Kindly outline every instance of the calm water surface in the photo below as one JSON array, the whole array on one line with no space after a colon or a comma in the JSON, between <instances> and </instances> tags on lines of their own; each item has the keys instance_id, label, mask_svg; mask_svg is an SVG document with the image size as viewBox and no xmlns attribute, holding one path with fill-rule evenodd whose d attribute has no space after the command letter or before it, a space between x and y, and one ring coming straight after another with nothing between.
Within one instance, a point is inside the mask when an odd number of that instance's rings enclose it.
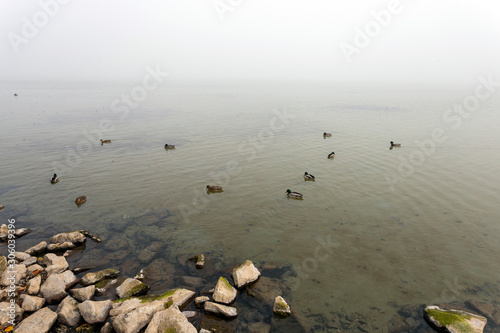
<instances>
[{"instance_id":1,"label":"calm water surface","mask_svg":"<svg viewBox=\"0 0 500 333\"><path fill-rule=\"evenodd\" d=\"M111 110L112 103L135 85L92 86L3 83L0 100L0 203L7 207L0 214L3 220L16 216L19 227L31 227L35 232L17 241L22 250L55 233L85 228L107 240L117 236L130 240L129 258L134 259L148 243L155 240L168 243L168 261L174 261L178 256L200 252L221 255L229 266L249 258L258 264L276 262L292 267L292 274L285 275L286 297L307 330L328 330L317 322L317 313L327 322L337 313L358 313L369 318L375 330L382 330L400 306L462 301L472 298L493 302L500 296L483 286L499 286L500 229L498 197L500 184L499 97L494 95L456 129L442 119L444 112L473 92L474 86L458 89L385 86L371 87L320 85L165 86L153 91L127 114ZM112 144L98 145L100 125L104 118L110 127L101 137L112 140ZM289 200L284 195L287 188L304 194L304 201ZM205 185L224 185L224 193L206 195ZM435 128L441 130L445 139L435 145L429 143ZM48 184L55 167L62 181L55 185ZM73 199L86 194L88 202L77 208ZM306 171L316 176L316 182L305 182L301 176ZM403 143L401 148L389 150L390 140ZM176 150L164 151L164 143L175 144ZM333 132L333 138L323 139L322 132ZM480 288L482 292L472 295L466 291ZM325 158L335 150L335 160Z\"/></svg>"}]
</instances>

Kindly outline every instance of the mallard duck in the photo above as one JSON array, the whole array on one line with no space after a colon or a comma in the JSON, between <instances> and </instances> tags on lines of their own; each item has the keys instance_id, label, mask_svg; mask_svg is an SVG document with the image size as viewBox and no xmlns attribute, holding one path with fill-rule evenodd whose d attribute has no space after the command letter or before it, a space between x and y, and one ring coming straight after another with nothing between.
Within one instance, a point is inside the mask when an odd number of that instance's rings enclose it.
<instances>
[{"instance_id":1,"label":"mallard duck","mask_svg":"<svg viewBox=\"0 0 500 333\"><path fill-rule=\"evenodd\" d=\"M325 137L331 137L332 135L333 134L329 133L324 132L323 135Z\"/></svg>"},{"instance_id":2,"label":"mallard duck","mask_svg":"<svg viewBox=\"0 0 500 333\"><path fill-rule=\"evenodd\" d=\"M86 196L79 196L81 197L77 197L75 201L75 204L80 205L86 202L87 198L86 200Z\"/></svg>"},{"instance_id":3,"label":"mallard duck","mask_svg":"<svg viewBox=\"0 0 500 333\"><path fill-rule=\"evenodd\" d=\"M175 149L175 145L173 145L165 144L164 148L167 149Z\"/></svg>"},{"instance_id":4,"label":"mallard duck","mask_svg":"<svg viewBox=\"0 0 500 333\"><path fill-rule=\"evenodd\" d=\"M288 198L299 199L303 199L303 195L302 194L297 192L293 192L289 189L286 189L288 190L284 193L286 193Z\"/></svg>"},{"instance_id":5,"label":"mallard duck","mask_svg":"<svg viewBox=\"0 0 500 333\"><path fill-rule=\"evenodd\" d=\"M100 141L102 146L104 143L111 143L111 140L104 140L102 138Z\"/></svg>"},{"instance_id":6,"label":"mallard duck","mask_svg":"<svg viewBox=\"0 0 500 333\"><path fill-rule=\"evenodd\" d=\"M328 156L329 160L330 159L335 157L335 153L333 152L331 152Z\"/></svg>"},{"instance_id":7,"label":"mallard duck","mask_svg":"<svg viewBox=\"0 0 500 333\"><path fill-rule=\"evenodd\" d=\"M51 180L49 181L53 184L54 184L58 182L59 180L59 176L58 178L57 174L54 174Z\"/></svg>"},{"instance_id":8,"label":"mallard duck","mask_svg":"<svg viewBox=\"0 0 500 333\"><path fill-rule=\"evenodd\" d=\"M401 144L396 144L392 141L390 143L392 148L393 147L401 147Z\"/></svg>"},{"instance_id":9,"label":"mallard duck","mask_svg":"<svg viewBox=\"0 0 500 333\"><path fill-rule=\"evenodd\" d=\"M304 178L306 181L309 180L314 181L315 179L315 177L307 172L305 172L304 177Z\"/></svg>"},{"instance_id":10,"label":"mallard duck","mask_svg":"<svg viewBox=\"0 0 500 333\"><path fill-rule=\"evenodd\" d=\"M223 188L220 186L212 186L208 185L206 186L207 192L223 192Z\"/></svg>"}]
</instances>

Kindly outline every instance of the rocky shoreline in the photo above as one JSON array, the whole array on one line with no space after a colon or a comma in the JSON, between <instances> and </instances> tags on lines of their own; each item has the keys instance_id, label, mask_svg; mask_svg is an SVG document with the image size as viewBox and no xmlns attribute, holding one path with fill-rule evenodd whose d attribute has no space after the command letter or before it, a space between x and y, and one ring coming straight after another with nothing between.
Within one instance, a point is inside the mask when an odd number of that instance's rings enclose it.
<instances>
[{"instance_id":1,"label":"rocky shoreline","mask_svg":"<svg viewBox=\"0 0 500 333\"><path fill-rule=\"evenodd\" d=\"M80 332L124 333L145 332L280 332L337 331L370 332L376 330L364 316L338 313L338 318L319 325L324 318L319 315L317 326L307 329L301 316L296 316L286 299L286 288L281 280L265 276L261 272L281 270L278 264L267 263L258 269L251 260L245 260L238 266L225 268L219 272L208 263L206 254L182 256L178 260L189 266L191 274L169 279L171 283L153 279L151 275L168 275L173 271L153 258L164 245L159 242L151 242L139 255L137 261L151 264L133 274L123 272L114 268L97 270L71 265L66 259L90 240L100 246L101 238L84 230L56 234L47 242L43 241L21 252L10 251L7 256L0 256L0 332L55 332L59 333ZM430 332L434 330L454 332L500 332L500 305L471 300L461 304L441 304L429 306L416 305L406 306L398 311L400 315L388 322L385 328L388 332ZM208 282L202 277L208 268L219 279L214 283ZM118 252L126 245L118 238L114 238L112 247ZM3 224L0 228L0 239L5 241L8 237L8 226ZM29 233L30 229L17 229L15 236L20 237ZM180 281L179 286L172 289L174 281ZM236 321L241 316L245 316L246 322ZM160 286L167 286L159 293ZM155 292L150 294L152 284Z\"/></svg>"}]
</instances>

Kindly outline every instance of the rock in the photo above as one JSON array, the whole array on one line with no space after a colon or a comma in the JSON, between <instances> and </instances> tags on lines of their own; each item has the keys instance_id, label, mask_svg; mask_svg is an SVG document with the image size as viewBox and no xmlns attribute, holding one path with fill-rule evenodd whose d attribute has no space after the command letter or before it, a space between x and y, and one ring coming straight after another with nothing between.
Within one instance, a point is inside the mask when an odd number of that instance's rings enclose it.
<instances>
[{"instance_id":1,"label":"rock","mask_svg":"<svg viewBox=\"0 0 500 333\"><path fill-rule=\"evenodd\" d=\"M51 310L47 307L46 307L39 310L23 320L15 329L15 333L47 333L51 328L57 319L57 314Z\"/></svg>"},{"instance_id":2,"label":"rock","mask_svg":"<svg viewBox=\"0 0 500 333\"><path fill-rule=\"evenodd\" d=\"M49 244L46 249L47 251L51 252L64 251L76 247L76 245L71 242L66 242L68 241L61 243Z\"/></svg>"},{"instance_id":3,"label":"rock","mask_svg":"<svg viewBox=\"0 0 500 333\"><path fill-rule=\"evenodd\" d=\"M113 331L113 329L111 323L107 322L103 325L103 326L100 331L100 333L112 333Z\"/></svg>"},{"instance_id":4,"label":"rock","mask_svg":"<svg viewBox=\"0 0 500 333\"><path fill-rule=\"evenodd\" d=\"M122 313L115 317L111 317L111 321L114 329L119 333L137 333L150 322L155 313L164 310L165 306L165 303L161 301L151 301L153 302L146 303L130 311Z\"/></svg>"},{"instance_id":5,"label":"rock","mask_svg":"<svg viewBox=\"0 0 500 333\"><path fill-rule=\"evenodd\" d=\"M42 270L43 272L43 267L37 264L33 264L35 265L32 265L28 267L27 268L27 274L30 275L37 271L41 272Z\"/></svg>"},{"instance_id":6,"label":"rock","mask_svg":"<svg viewBox=\"0 0 500 333\"><path fill-rule=\"evenodd\" d=\"M7 239L9 233L9 229L7 225L6 224L2 224L0 227L0 239L3 240Z\"/></svg>"},{"instance_id":7,"label":"rock","mask_svg":"<svg viewBox=\"0 0 500 333\"><path fill-rule=\"evenodd\" d=\"M203 304L211 299L208 298L210 297L204 296L199 296L201 297L196 297L195 299L195 303L196 307L199 307L197 308L203 307Z\"/></svg>"},{"instance_id":8,"label":"rock","mask_svg":"<svg viewBox=\"0 0 500 333\"><path fill-rule=\"evenodd\" d=\"M253 265L252 261L246 260L243 264L233 270L232 275L237 288L240 288L257 280L261 274L259 270Z\"/></svg>"},{"instance_id":9,"label":"rock","mask_svg":"<svg viewBox=\"0 0 500 333\"><path fill-rule=\"evenodd\" d=\"M456 310L450 309L451 310L442 309L437 306L427 306L424 310L425 319L433 326L440 330L446 329L450 332L454 332L458 333L463 332L475 332L479 333L483 332L483 329L487 322L485 317L480 316L460 310Z\"/></svg>"},{"instance_id":10,"label":"rock","mask_svg":"<svg viewBox=\"0 0 500 333\"><path fill-rule=\"evenodd\" d=\"M92 301L88 300L78 305L78 308L82 317L87 323L91 324L104 322L108 316L110 310L112 306L112 302L108 300L104 301Z\"/></svg>"},{"instance_id":11,"label":"rock","mask_svg":"<svg viewBox=\"0 0 500 333\"><path fill-rule=\"evenodd\" d=\"M489 320L493 322L496 326L500 326L500 315L499 311L495 311L495 309L492 304L480 301L472 300L467 300L469 301L464 302L474 310L483 315Z\"/></svg>"},{"instance_id":12,"label":"rock","mask_svg":"<svg viewBox=\"0 0 500 333\"><path fill-rule=\"evenodd\" d=\"M63 256L58 256L52 253L49 253L44 256L43 263L47 266L45 270L46 270L48 275L61 273L62 272L66 270L69 266L67 261L66 260Z\"/></svg>"},{"instance_id":13,"label":"rock","mask_svg":"<svg viewBox=\"0 0 500 333\"><path fill-rule=\"evenodd\" d=\"M106 250L111 251L116 251L129 248L129 242L126 238L116 237L106 242L105 241L104 247Z\"/></svg>"},{"instance_id":14,"label":"rock","mask_svg":"<svg viewBox=\"0 0 500 333\"><path fill-rule=\"evenodd\" d=\"M47 242L43 241L38 244L30 248L25 251L24 252L30 255L36 255L45 252L47 246Z\"/></svg>"},{"instance_id":15,"label":"rock","mask_svg":"<svg viewBox=\"0 0 500 333\"><path fill-rule=\"evenodd\" d=\"M3 272L0 278L0 285L6 287L4 286L9 286L14 281L15 285L19 285L20 281L20 280L25 278L27 274L27 269L25 265L19 264L20 265L15 265L15 268L11 269L13 270L8 269ZM15 277L12 281L11 277Z\"/></svg>"},{"instance_id":16,"label":"rock","mask_svg":"<svg viewBox=\"0 0 500 333\"><path fill-rule=\"evenodd\" d=\"M248 332L251 333L269 333L271 328L271 325L263 322L259 322L257 323L253 323L248 325Z\"/></svg>"},{"instance_id":17,"label":"rock","mask_svg":"<svg viewBox=\"0 0 500 333\"><path fill-rule=\"evenodd\" d=\"M141 281L147 276L145 276L144 269L141 269L138 274L135 274L137 275L133 278Z\"/></svg>"},{"instance_id":18,"label":"rock","mask_svg":"<svg viewBox=\"0 0 500 333\"><path fill-rule=\"evenodd\" d=\"M77 288L69 290L70 294L77 300L81 302L92 299L94 295L96 289L95 285L90 285L90 286L82 288Z\"/></svg>"},{"instance_id":19,"label":"rock","mask_svg":"<svg viewBox=\"0 0 500 333\"><path fill-rule=\"evenodd\" d=\"M65 289L67 289L71 287L77 283L78 282L78 278L76 277L72 271L69 270L62 273L58 274L63 280L64 281Z\"/></svg>"},{"instance_id":20,"label":"rock","mask_svg":"<svg viewBox=\"0 0 500 333\"><path fill-rule=\"evenodd\" d=\"M181 279L183 284L188 287L194 288L198 288L203 286L204 284L204 279L200 277L186 276L182 276Z\"/></svg>"},{"instance_id":21,"label":"rock","mask_svg":"<svg viewBox=\"0 0 500 333\"><path fill-rule=\"evenodd\" d=\"M79 322L81 318L80 313L78 309L78 303L75 299L68 295L59 305L57 309L58 318L60 322L71 327L76 326Z\"/></svg>"},{"instance_id":22,"label":"rock","mask_svg":"<svg viewBox=\"0 0 500 333\"><path fill-rule=\"evenodd\" d=\"M197 270L198 269L202 269L204 267L205 263L205 258L204 254L197 254L188 260L195 261Z\"/></svg>"},{"instance_id":23,"label":"rock","mask_svg":"<svg viewBox=\"0 0 500 333\"><path fill-rule=\"evenodd\" d=\"M18 305L15 303L5 302L1 302L0 305L0 325L6 325L12 318L10 317L12 306L14 307L14 321L17 322L22 319L24 313L24 309L23 309Z\"/></svg>"},{"instance_id":24,"label":"rock","mask_svg":"<svg viewBox=\"0 0 500 333\"><path fill-rule=\"evenodd\" d=\"M30 258L32 256L24 252L15 252L14 255L15 259L19 261L20 262L24 261Z\"/></svg>"},{"instance_id":25,"label":"rock","mask_svg":"<svg viewBox=\"0 0 500 333\"><path fill-rule=\"evenodd\" d=\"M233 302L237 295L237 291L224 277L220 277L215 288L214 294L212 296L213 298L216 302L228 304Z\"/></svg>"},{"instance_id":26,"label":"rock","mask_svg":"<svg viewBox=\"0 0 500 333\"><path fill-rule=\"evenodd\" d=\"M201 328L199 332L200 333L212 333L212 331L204 329L205 328Z\"/></svg>"},{"instance_id":27,"label":"rock","mask_svg":"<svg viewBox=\"0 0 500 333\"><path fill-rule=\"evenodd\" d=\"M28 281L26 288L26 292L31 295L37 295L40 291L41 279L41 275L38 275Z\"/></svg>"},{"instance_id":28,"label":"rock","mask_svg":"<svg viewBox=\"0 0 500 333\"><path fill-rule=\"evenodd\" d=\"M149 289L149 287L140 281L135 279L129 278L128 278L116 289L116 293L119 298L124 298L132 296L141 295L146 294Z\"/></svg>"},{"instance_id":29,"label":"rock","mask_svg":"<svg viewBox=\"0 0 500 333\"><path fill-rule=\"evenodd\" d=\"M282 287L282 283L278 279L270 278L265 276L261 276L258 282L247 287L247 293L251 296L261 300L272 305L273 300L278 296L280 296L283 292Z\"/></svg>"},{"instance_id":30,"label":"rock","mask_svg":"<svg viewBox=\"0 0 500 333\"><path fill-rule=\"evenodd\" d=\"M169 286L174 284L175 269L172 264L168 263L165 259L160 258L153 261L153 262L144 268L143 273L146 277L142 281L149 286L153 290L164 290L165 285Z\"/></svg>"},{"instance_id":31,"label":"rock","mask_svg":"<svg viewBox=\"0 0 500 333\"><path fill-rule=\"evenodd\" d=\"M2 210L6 207L4 205L0 205L0 210ZM17 96L16 94L15 96Z\"/></svg>"},{"instance_id":32,"label":"rock","mask_svg":"<svg viewBox=\"0 0 500 333\"><path fill-rule=\"evenodd\" d=\"M4 273L3 272L7 269L7 258L4 256L0 256L0 275Z\"/></svg>"},{"instance_id":33,"label":"rock","mask_svg":"<svg viewBox=\"0 0 500 333\"><path fill-rule=\"evenodd\" d=\"M23 261L22 264L26 266L27 267L35 264L39 261L38 260L36 257L32 256L31 257Z\"/></svg>"},{"instance_id":34,"label":"rock","mask_svg":"<svg viewBox=\"0 0 500 333\"><path fill-rule=\"evenodd\" d=\"M74 244L78 244L82 243L86 241L86 239L85 235L78 231L74 231L74 232L65 233L61 233L54 236L50 238L50 242L53 244L58 243L70 242Z\"/></svg>"},{"instance_id":35,"label":"rock","mask_svg":"<svg viewBox=\"0 0 500 333\"><path fill-rule=\"evenodd\" d=\"M23 310L27 312L33 312L37 311L42 308L42 307L45 303L45 299L44 298L32 296L24 294L19 297L23 300L22 305Z\"/></svg>"},{"instance_id":36,"label":"rock","mask_svg":"<svg viewBox=\"0 0 500 333\"><path fill-rule=\"evenodd\" d=\"M107 269L94 273L88 273L83 276L81 280L82 285L87 285L94 284L106 278L114 278L118 276L119 276L120 272L118 270L112 269Z\"/></svg>"},{"instance_id":37,"label":"rock","mask_svg":"<svg viewBox=\"0 0 500 333\"><path fill-rule=\"evenodd\" d=\"M284 317L288 316L291 312L290 306L287 304L285 300L280 296L276 296L273 308L273 313L278 316L280 317Z\"/></svg>"},{"instance_id":38,"label":"rock","mask_svg":"<svg viewBox=\"0 0 500 333\"><path fill-rule=\"evenodd\" d=\"M172 306L167 309L162 311L157 312L153 317L148 326L145 333L172 332L197 333L196 329L179 310L176 306Z\"/></svg>"},{"instance_id":39,"label":"rock","mask_svg":"<svg viewBox=\"0 0 500 333\"><path fill-rule=\"evenodd\" d=\"M150 243L144 250L142 250L138 257L139 260L144 263L145 262L151 261L151 259L155 256L157 252L161 251L165 246L165 244L164 243L154 241L154 242Z\"/></svg>"},{"instance_id":40,"label":"rock","mask_svg":"<svg viewBox=\"0 0 500 333\"><path fill-rule=\"evenodd\" d=\"M195 317L198 313L199 312L193 311L182 311L181 313L187 318L191 318Z\"/></svg>"},{"instance_id":41,"label":"rock","mask_svg":"<svg viewBox=\"0 0 500 333\"><path fill-rule=\"evenodd\" d=\"M20 237L29 233L33 231L29 228L18 228L20 229L16 229L15 233L16 237Z\"/></svg>"},{"instance_id":42,"label":"rock","mask_svg":"<svg viewBox=\"0 0 500 333\"><path fill-rule=\"evenodd\" d=\"M102 295L106 293L109 290L116 284L118 280L117 279L113 279L109 278L111 279L104 279L95 284L96 290L96 295Z\"/></svg>"},{"instance_id":43,"label":"rock","mask_svg":"<svg viewBox=\"0 0 500 333\"><path fill-rule=\"evenodd\" d=\"M108 258L112 260L121 260L125 258L130 255L131 251L127 250L121 250L113 252L108 255Z\"/></svg>"},{"instance_id":44,"label":"rock","mask_svg":"<svg viewBox=\"0 0 500 333\"><path fill-rule=\"evenodd\" d=\"M49 276L45 282L42 285L40 290L43 297L46 299L47 303L57 302L63 299L66 295L65 287L66 285L64 279L59 274L54 274Z\"/></svg>"},{"instance_id":45,"label":"rock","mask_svg":"<svg viewBox=\"0 0 500 333\"><path fill-rule=\"evenodd\" d=\"M89 232L88 230L79 230L80 234L81 233L92 240L97 243L101 243L102 241L101 237L98 236L90 233Z\"/></svg>"},{"instance_id":46,"label":"rock","mask_svg":"<svg viewBox=\"0 0 500 333\"><path fill-rule=\"evenodd\" d=\"M217 315L221 315L228 318L232 318L237 316L237 310L236 308L223 305L211 302L205 302L204 308L205 312L211 313Z\"/></svg>"}]
</instances>

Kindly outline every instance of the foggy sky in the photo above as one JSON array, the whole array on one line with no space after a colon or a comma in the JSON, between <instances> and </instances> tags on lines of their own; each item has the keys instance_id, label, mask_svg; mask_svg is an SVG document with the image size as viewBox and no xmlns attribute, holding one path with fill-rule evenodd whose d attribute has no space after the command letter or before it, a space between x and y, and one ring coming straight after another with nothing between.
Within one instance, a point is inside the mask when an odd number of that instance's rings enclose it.
<instances>
[{"instance_id":1,"label":"foggy sky","mask_svg":"<svg viewBox=\"0 0 500 333\"><path fill-rule=\"evenodd\" d=\"M491 73L500 77L500 2L493 0L466 1L448 0L433 1L417 0L400 0L397 14L392 14L386 27L376 21L373 14L388 11L391 1L275 0L141 0L58 0L24 1L0 0L0 80L124 80L142 78L147 66L158 67L169 73L172 81L264 80L319 81L471 82L478 76ZM363 31L370 25L374 29L367 46L359 47L348 62L340 45L356 46L354 41L359 30ZM27 34L26 25L34 24L37 18L39 27L35 33ZM377 23L381 30L376 33Z\"/></svg>"}]
</instances>

